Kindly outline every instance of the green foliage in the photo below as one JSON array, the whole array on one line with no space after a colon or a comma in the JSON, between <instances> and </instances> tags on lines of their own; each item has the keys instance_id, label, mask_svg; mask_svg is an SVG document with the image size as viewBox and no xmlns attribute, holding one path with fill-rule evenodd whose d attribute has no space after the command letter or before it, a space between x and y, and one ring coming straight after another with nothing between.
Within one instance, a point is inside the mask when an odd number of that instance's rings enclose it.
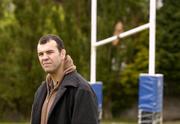
<instances>
[{"instance_id":1,"label":"green foliage","mask_svg":"<svg viewBox=\"0 0 180 124\"><path fill-rule=\"evenodd\" d=\"M68 52L72 57L77 65L79 71L87 78L89 78L88 69L89 71L89 55L90 57L89 48L89 43L90 43L88 38L90 33L86 30L90 28L84 23L86 25L81 25L79 18L76 14L84 15L84 19L88 18L88 14L84 13L84 8L87 6L85 2L80 5L85 7L80 9L74 14L68 14L73 12L71 3L65 3L65 7L50 0L44 1L31 0L31 1L16 0L12 1L12 0L7 1L3 0L1 5L1 9L0 28L0 45L0 61L1 59L0 70L1 77L0 84L0 98L1 102L0 107L1 115L0 113L0 118L13 119L17 120L21 119L25 117L30 117L30 113L31 107L32 102L35 91L40 84L44 78L44 73L41 68L38 62L36 52L36 47L38 39L43 35L48 33L52 34L56 34L63 38ZM11 5L14 9L10 11L11 8L7 8ZM79 68L81 64L85 66L83 68ZM13 115L17 115L13 117Z\"/></svg>"},{"instance_id":2,"label":"green foliage","mask_svg":"<svg viewBox=\"0 0 180 124\"><path fill-rule=\"evenodd\" d=\"M180 85L179 87L180 74L179 69L180 71L180 63L179 65L180 59L180 34L180 22L179 24L180 16L180 1L175 1L167 0L164 2L164 6L158 11L158 17L157 22L158 26L158 30L157 37L158 35L157 44L157 63L158 71L164 74L165 82L165 91L166 95L179 97L178 96L180 95Z\"/></svg>"},{"instance_id":3,"label":"green foliage","mask_svg":"<svg viewBox=\"0 0 180 124\"><path fill-rule=\"evenodd\" d=\"M148 47L144 47L148 42L148 37L147 33L143 33L136 35L129 38L121 39L120 41L120 45L115 47L110 44L98 48L97 57L97 79L103 81L104 91L104 109L105 113L111 109L113 113L113 115L118 116L124 109L128 108L136 102L137 102L138 86L138 77L140 72L147 70L148 57L147 51ZM114 26L117 21L122 21L124 26L124 31L131 29L147 22L148 18L147 9L148 5L147 1L139 1L139 2L131 0L125 0L127 1L119 0L112 1L106 0L100 0L98 3L98 39L100 40L112 36L114 30ZM111 62L115 60L115 63ZM116 68L115 70L112 68Z\"/></svg>"},{"instance_id":4,"label":"green foliage","mask_svg":"<svg viewBox=\"0 0 180 124\"><path fill-rule=\"evenodd\" d=\"M34 94L37 88L44 79L45 75L38 62L36 51L37 42L41 36L48 33L59 35L64 41L67 52L73 59L78 71L89 81L90 63L90 42L91 0L83 1L70 0L66 1L56 0L56 2L49 0L31 0L27 1L21 0L0 0L0 7L0 76L0 118L18 120L29 118L30 114L31 106ZM110 44L97 48L97 80L103 81L104 107L105 114L112 112L114 116L118 116L122 111L137 102L138 86L138 78L140 73L147 73L148 67L148 30L130 37L120 40L120 45L115 47ZM156 56L157 70L165 75L165 92L170 95L179 94L180 88L178 85L180 75L179 71L180 67L178 63L180 58L179 48L180 46L179 38L180 28L179 18L180 20L179 2L177 1L166 0L163 7L158 11L157 28L157 52ZM112 36L115 23L119 20L123 22L125 31L148 22L148 1L140 0L138 2L134 0L115 0L111 1L107 0L98 0L98 28L97 38L100 40Z\"/></svg>"}]
</instances>

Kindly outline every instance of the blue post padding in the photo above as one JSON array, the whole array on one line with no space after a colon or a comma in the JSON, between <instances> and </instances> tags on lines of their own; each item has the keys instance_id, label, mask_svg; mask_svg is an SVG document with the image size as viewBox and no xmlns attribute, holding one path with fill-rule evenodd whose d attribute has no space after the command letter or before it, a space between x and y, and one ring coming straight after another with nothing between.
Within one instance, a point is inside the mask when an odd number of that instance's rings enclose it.
<instances>
[{"instance_id":1,"label":"blue post padding","mask_svg":"<svg viewBox=\"0 0 180 124\"><path fill-rule=\"evenodd\" d=\"M146 74L141 74L139 80L139 106L138 106L142 111L153 112L160 112L162 111L163 97L163 75L161 74L150 75Z\"/></svg>"},{"instance_id":2,"label":"blue post padding","mask_svg":"<svg viewBox=\"0 0 180 124\"><path fill-rule=\"evenodd\" d=\"M98 103L98 107L99 111L102 111L102 101L103 97L102 92L102 83L100 82L98 82L94 84L91 84L92 88L94 91L97 97Z\"/></svg>"}]
</instances>

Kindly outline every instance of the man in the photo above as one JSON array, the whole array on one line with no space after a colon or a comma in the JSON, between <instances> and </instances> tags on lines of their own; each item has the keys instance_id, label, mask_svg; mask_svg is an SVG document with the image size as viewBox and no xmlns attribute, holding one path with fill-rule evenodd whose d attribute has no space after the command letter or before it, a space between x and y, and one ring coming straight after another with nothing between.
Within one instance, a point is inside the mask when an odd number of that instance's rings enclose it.
<instances>
[{"instance_id":1,"label":"man","mask_svg":"<svg viewBox=\"0 0 180 124\"><path fill-rule=\"evenodd\" d=\"M121 21L119 21L115 24L114 31L113 35L116 35L117 36L122 33L124 29L123 24ZM117 46L119 44L120 40L120 38L117 39L112 42L113 47L114 46Z\"/></svg>"},{"instance_id":2,"label":"man","mask_svg":"<svg viewBox=\"0 0 180 124\"><path fill-rule=\"evenodd\" d=\"M110 50L111 64L111 69L112 71L116 71L116 72L120 70L121 66L120 64L121 64L119 57L120 56L119 52L120 44L122 48L123 46L123 44L121 44L120 38L115 39L117 40L112 41L112 46ZM118 35L122 33L124 29L123 27L123 23L120 21L116 22L116 23L114 27L114 30L113 35L116 36L120 36ZM118 74L120 73L115 73ZM115 76L118 77L120 76Z\"/></svg>"},{"instance_id":3,"label":"man","mask_svg":"<svg viewBox=\"0 0 180 124\"><path fill-rule=\"evenodd\" d=\"M47 74L46 80L41 84L37 91L36 91L32 108L31 124L98 124L98 117L96 96L90 86L87 82L81 75L77 73L76 68L70 56L66 55L66 51L63 44L62 40L58 36L52 35L46 35L41 37L37 46L38 57L41 65L44 70Z\"/></svg>"}]
</instances>

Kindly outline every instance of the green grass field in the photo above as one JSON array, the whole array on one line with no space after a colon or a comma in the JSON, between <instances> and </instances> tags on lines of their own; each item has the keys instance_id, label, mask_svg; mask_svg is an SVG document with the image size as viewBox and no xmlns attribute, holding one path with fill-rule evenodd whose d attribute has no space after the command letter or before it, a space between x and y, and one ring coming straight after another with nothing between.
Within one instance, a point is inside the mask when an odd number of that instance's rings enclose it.
<instances>
[{"instance_id":1,"label":"green grass field","mask_svg":"<svg viewBox=\"0 0 180 124\"><path fill-rule=\"evenodd\" d=\"M100 124L136 124L138 123L132 122L103 122ZM11 122L0 122L0 124L28 124L30 123L25 123L13 122L9 123ZM180 124L180 121L175 121L177 122L165 122L162 124Z\"/></svg>"},{"instance_id":2,"label":"green grass field","mask_svg":"<svg viewBox=\"0 0 180 124\"><path fill-rule=\"evenodd\" d=\"M108 121L106 122L104 121L100 124L138 124L135 122L121 122L113 121L115 122L111 121L113 122ZM0 122L0 124L28 124L30 123L26 123L12 122ZM162 124L180 124L180 121L175 121L177 122L165 122Z\"/></svg>"}]
</instances>

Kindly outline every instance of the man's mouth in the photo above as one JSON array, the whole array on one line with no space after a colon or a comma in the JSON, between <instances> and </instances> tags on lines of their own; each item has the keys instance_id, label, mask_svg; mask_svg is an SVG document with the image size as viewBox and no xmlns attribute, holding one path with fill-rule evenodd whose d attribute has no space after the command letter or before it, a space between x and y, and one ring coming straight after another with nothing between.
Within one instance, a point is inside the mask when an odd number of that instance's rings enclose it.
<instances>
[{"instance_id":1,"label":"man's mouth","mask_svg":"<svg viewBox=\"0 0 180 124\"><path fill-rule=\"evenodd\" d=\"M46 67L52 64L50 63L43 63L43 66Z\"/></svg>"}]
</instances>

